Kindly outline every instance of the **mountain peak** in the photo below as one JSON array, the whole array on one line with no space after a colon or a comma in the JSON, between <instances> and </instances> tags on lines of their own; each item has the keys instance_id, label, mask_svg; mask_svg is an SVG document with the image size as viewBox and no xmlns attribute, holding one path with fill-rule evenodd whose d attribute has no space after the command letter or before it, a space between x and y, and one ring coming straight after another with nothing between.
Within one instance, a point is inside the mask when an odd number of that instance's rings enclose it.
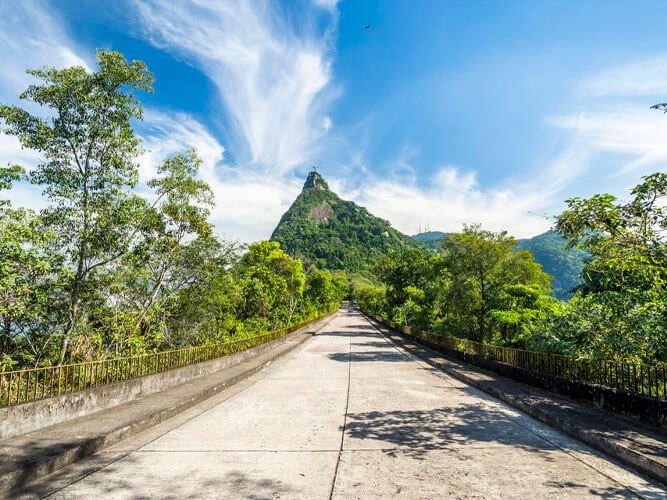
<instances>
[{"instance_id":1,"label":"mountain peak","mask_svg":"<svg viewBox=\"0 0 667 500\"><path fill-rule=\"evenodd\" d=\"M282 217L271 235L271 240L279 242L282 248L291 255L301 258L306 264L325 269L342 269L350 271L369 269L378 258L391 251L412 247L416 245L409 237L392 228L388 221L374 216L365 209L350 201L342 200L337 194L330 190L326 182L318 172L313 169L308 175L302 191Z\"/></svg>"},{"instance_id":2,"label":"mountain peak","mask_svg":"<svg viewBox=\"0 0 667 500\"><path fill-rule=\"evenodd\" d=\"M322 177L315 169L309 172L303 187L303 190L311 189L315 189L328 190L328 185Z\"/></svg>"}]
</instances>

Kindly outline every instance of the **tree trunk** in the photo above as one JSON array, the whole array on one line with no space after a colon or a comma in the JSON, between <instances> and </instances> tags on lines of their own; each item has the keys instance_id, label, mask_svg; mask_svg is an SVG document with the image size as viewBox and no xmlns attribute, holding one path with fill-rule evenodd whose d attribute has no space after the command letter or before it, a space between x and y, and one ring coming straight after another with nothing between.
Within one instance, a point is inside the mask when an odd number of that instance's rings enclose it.
<instances>
[{"instance_id":1,"label":"tree trunk","mask_svg":"<svg viewBox=\"0 0 667 500\"><path fill-rule=\"evenodd\" d=\"M2 338L0 344L0 354L3 353L9 354L11 350L12 345L11 338L11 327L12 321L9 316L3 316L3 323Z\"/></svg>"},{"instance_id":2,"label":"tree trunk","mask_svg":"<svg viewBox=\"0 0 667 500\"><path fill-rule=\"evenodd\" d=\"M83 252L81 252L77 268L77 276L74 283L70 297L70 301L68 313L68 319L63 332L64 336L62 340L59 361L59 365L63 365L65 361L70 340L70 336L75 324L78 307L80 289L83 278Z\"/></svg>"}]
</instances>

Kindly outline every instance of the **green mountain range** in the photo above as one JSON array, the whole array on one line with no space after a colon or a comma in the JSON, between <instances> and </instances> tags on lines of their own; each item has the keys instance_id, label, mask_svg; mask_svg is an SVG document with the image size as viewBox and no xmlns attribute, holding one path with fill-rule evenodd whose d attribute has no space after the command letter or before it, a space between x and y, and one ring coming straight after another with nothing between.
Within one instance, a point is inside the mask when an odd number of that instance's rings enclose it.
<instances>
[{"instance_id":1,"label":"green mountain range","mask_svg":"<svg viewBox=\"0 0 667 500\"><path fill-rule=\"evenodd\" d=\"M360 271L369 268L377 258L391 251L417 245L416 241L393 228L388 221L374 216L364 208L350 201L346 201L330 190L326 181L315 171L309 173L302 191L282 218L272 234L270 239L279 243L292 256L301 258L305 263L328 269L341 269L349 271Z\"/></svg>"}]
</instances>

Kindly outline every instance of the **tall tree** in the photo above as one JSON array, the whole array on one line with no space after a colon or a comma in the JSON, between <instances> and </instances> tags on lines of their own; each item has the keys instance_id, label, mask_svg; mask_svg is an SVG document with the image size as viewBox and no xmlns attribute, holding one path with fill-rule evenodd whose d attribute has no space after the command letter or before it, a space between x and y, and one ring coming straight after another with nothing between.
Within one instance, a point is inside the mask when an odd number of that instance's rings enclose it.
<instances>
[{"instance_id":1,"label":"tall tree","mask_svg":"<svg viewBox=\"0 0 667 500\"><path fill-rule=\"evenodd\" d=\"M212 235L212 226L208 220L210 209L213 204L213 194L208 184L196 178L201 162L194 150L190 150L167 159L158 170L158 176L148 183L155 191L157 199L149 209L150 215L146 217L142 226L145 237L134 253L141 257L143 266L148 272L143 287L146 292L136 318L136 327L140 326L153 306L164 302L190 284L196 278L197 270L201 268L201 260L217 253L213 248L218 242L206 242Z\"/></svg>"},{"instance_id":2,"label":"tall tree","mask_svg":"<svg viewBox=\"0 0 667 500\"><path fill-rule=\"evenodd\" d=\"M629 358L649 360L667 360L667 220L667 173L657 173L643 177L642 182L631 191L632 199L623 203L610 194L599 194L587 199L573 198L567 201L568 208L557 218L556 229L570 241L570 245L585 249L591 256L584 268L582 285L567 309L554 322L552 329L552 347L588 357Z\"/></svg>"},{"instance_id":3,"label":"tall tree","mask_svg":"<svg viewBox=\"0 0 667 500\"><path fill-rule=\"evenodd\" d=\"M135 96L134 91L150 91L153 78L144 64L138 61L127 62L121 53L100 50L97 54L98 70L91 72L80 66L63 69L50 68L28 71L42 83L30 85L20 98L49 108L44 117L36 116L19 107L0 106L0 117L5 123L4 132L17 136L23 146L40 152L44 159L31 174L34 183L44 186L46 195L54 204L43 212L43 223L57 234L54 243L67 257L72 270L68 290L69 296L65 320L62 328L61 363L65 360L70 339L80 320L82 297L94 293L91 277L96 270L120 258L130 247L129 243L136 231L136 221L144 204L127 190L137 182L137 156L140 151L140 140L133 132L131 121L142 117L142 108Z\"/></svg>"},{"instance_id":4,"label":"tall tree","mask_svg":"<svg viewBox=\"0 0 667 500\"><path fill-rule=\"evenodd\" d=\"M23 333L23 341L31 340L27 334L28 324L31 320L40 314L41 299L51 278L53 263L44 250L50 235L42 230L39 218L32 211L21 208L13 208L7 200L0 200L0 358L0 365L8 366L17 361L11 359L14 349L14 338ZM11 188L13 182L20 180L25 176L22 168L16 166L0 167L0 190ZM37 346L32 352L31 361L39 361L41 349Z\"/></svg>"},{"instance_id":5,"label":"tall tree","mask_svg":"<svg viewBox=\"0 0 667 500\"><path fill-rule=\"evenodd\" d=\"M270 241L262 241L251 245L241 260L240 265L240 271L244 286L244 296L245 302L243 316L246 318L254 316L268 319L272 326L285 325L291 322L298 305L303 295L305 280L302 262L289 256L286 252L281 249L279 243Z\"/></svg>"},{"instance_id":6,"label":"tall tree","mask_svg":"<svg viewBox=\"0 0 667 500\"><path fill-rule=\"evenodd\" d=\"M377 261L374 270L378 277L386 287L386 300L388 308L394 321L413 327L425 329L430 327L434 317L437 298L444 286L443 279L447 279L443 271L443 260L440 255L427 253L418 248L410 248L400 251L392 252Z\"/></svg>"},{"instance_id":7,"label":"tall tree","mask_svg":"<svg viewBox=\"0 0 667 500\"><path fill-rule=\"evenodd\" d=\"M506 309L508 285L524 285L532 287L540 293L548 293L550 289L550 278L533 259L532 253L524 250L515 251L517 241L505 232L495 233L483 230L478 226L474 225L465 227L463 232L450 234L443 241L443 253L446 267L451 275L451 283L447 291L444 303L443 321L450 332L482 342L493 340L493 311Z\"/></svg>"}]
</instances>

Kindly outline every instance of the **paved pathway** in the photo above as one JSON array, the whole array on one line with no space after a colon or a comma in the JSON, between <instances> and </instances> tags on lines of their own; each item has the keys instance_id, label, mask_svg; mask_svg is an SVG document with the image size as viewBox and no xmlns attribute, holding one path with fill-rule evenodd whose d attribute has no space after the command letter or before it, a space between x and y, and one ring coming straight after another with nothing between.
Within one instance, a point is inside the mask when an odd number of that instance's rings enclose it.
<instances>
[{"instance_id":1,"label":"paved pathway","mask_svg":"<svg viewBox=\"0 0 667 500\"><path fill-rule=\"evenodd\" d=\"M163 424L46 479L36 491L58 498L306 498L310 499L392 497L419 498L519 498L603 496L607 498L644 496L658 498L667 494L656 485L615 464L589 448L410 357L380 336L359 313L343 311L321 332L302 347L245 382Z\"/></svg>"}]
</instances>

